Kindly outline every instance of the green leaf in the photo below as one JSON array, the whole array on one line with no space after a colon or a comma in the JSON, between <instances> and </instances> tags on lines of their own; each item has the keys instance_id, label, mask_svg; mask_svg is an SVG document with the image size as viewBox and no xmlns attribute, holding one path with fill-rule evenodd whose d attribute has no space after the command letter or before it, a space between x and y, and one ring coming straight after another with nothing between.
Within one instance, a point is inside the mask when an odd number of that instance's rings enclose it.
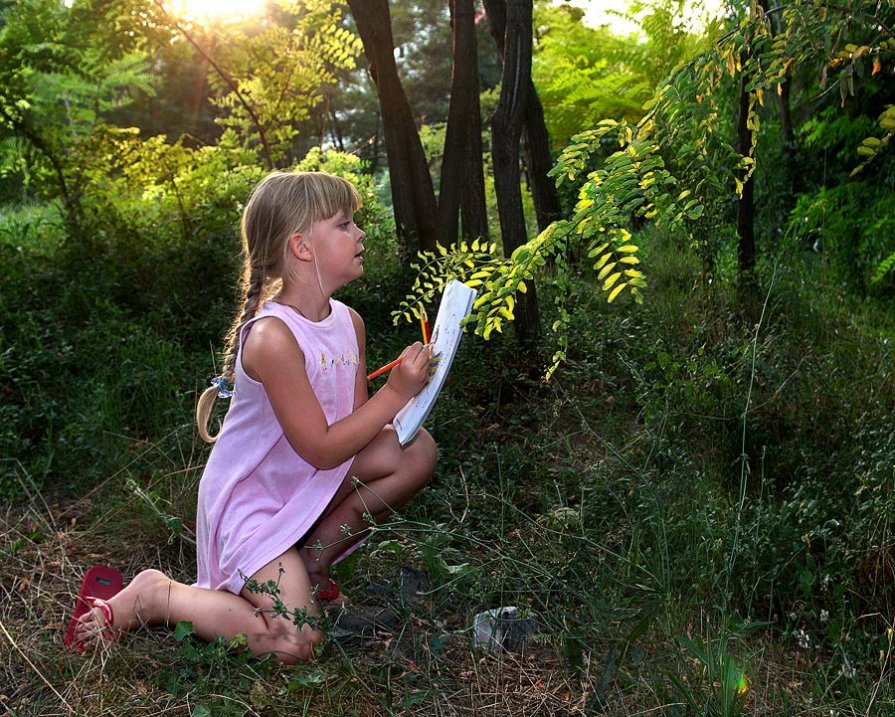
<instances>
[{"instance_id":1,"label":"green leaf","mask_svg":"<svg viewBox=\"0 0 895 717\"><path fill-rule=\"evenodd\" d=\"M602 268L597 277L597 281L601 280L609 274L616 266L618 262L611 262Z\"/></svg>"},{"instance_id":2,"label":"green leaf","mask_svg":"<svg viewBox=\"0 0 895 717\"><path fill-rule=\"evenodd\" d=\"M592 258L595 257L601 253L609 246L609 242L605 242L594 248L589 251L588 256Z\"/></svg>"},{"instance_id":3,"label":"green leaf","mask_svg":"<svg viewBox=\"0 0 895 717\"><path fill-rule=\"evenodd\" d=\"M607 299L608 303L612 303L613 301L623 289L627 286L627 282L623 282L619 284L612 290Z\"/></svg>"},{"instance_id":4,"label":"green leaf","mask_svg":"<svg viewBox=\"0 0 895 717\"><path fill-rule=\"evenodd\" d=\"M603 284L602 289L607 292L618 280L622 276L622 272L616 272L608 277Z\"/></svg>"},{"instance_id":5,"label":"green leaf","mask_svg":"<svg viewBox=\"0 0 895 717\"><path fill-rule=\"evenodd\" d=\"M186 621L180 621L175 626L174 635L175 641L181 642L188 637L194 634L194 630L192 622Z\"/></svg>"}]
</instances>

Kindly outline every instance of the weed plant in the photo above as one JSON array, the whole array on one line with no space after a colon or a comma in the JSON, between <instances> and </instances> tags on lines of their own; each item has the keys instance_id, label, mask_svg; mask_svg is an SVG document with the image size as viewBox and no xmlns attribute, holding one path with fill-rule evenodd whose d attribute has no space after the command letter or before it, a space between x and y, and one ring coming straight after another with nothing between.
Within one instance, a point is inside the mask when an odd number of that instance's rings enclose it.
<instances>
[{"instance_id":1,"label":"weed plant","mask_svg":"<svg viewBox=\"0 0 895 717\"><path fill-rule=\"evenodd\" d=\"M207 453L192 429L193 401L209 375L216 345L230 318L223 309L205 316L184 307L229 307L234 277L219 277L225 262L195 284L181 275L236 239L217 222L188 246L164 249L183 253L185 263L166 276L155 244L116 253L114 261L73 253L63 225L31 211L4 215L0 290L3 512L0 521L0 702L11 714L442 715L862 715L895 713L890 675L893 619L895 442L891 306L856 303L799 253L764 267L758 311L745 311L732 282L704 280L698 257L658 234L644 238L652 285L644 307L608 305L585 280L572 284L567 300L576 306L567 363L546 385L539 366L508 337L466 338L429 425L442 453L432 485L336 569L340 584L360 604L386 605L398 615L397 625L352 641L336 629L315 663L286 669L224 644L197 641L186 624L128 635L122 644L81 657L62 651L61 636L81 574L92 562L112 563L129 577L144 567L158 567L180 580L193 580L195 495ZM367 276L341 295L366 317L371 365L390 358L417 333L414 326L391 327L389 313L406 286L395 245L372 244ZM473 615L510 604L536 619L542 630L518 653L486 654L472 646ZM426 579L412 596L400 593L400 577L411 567ZM544 292L546 326L554 298Z\"/></svg>"}]
</instances>

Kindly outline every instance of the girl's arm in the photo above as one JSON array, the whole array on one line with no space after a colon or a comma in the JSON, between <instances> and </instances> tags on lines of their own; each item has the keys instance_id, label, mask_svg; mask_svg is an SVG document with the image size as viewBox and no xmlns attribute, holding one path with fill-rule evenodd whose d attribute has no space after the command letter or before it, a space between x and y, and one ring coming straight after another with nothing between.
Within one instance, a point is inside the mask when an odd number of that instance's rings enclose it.
<instances>
[{"instance_id":1,"label":"girl's arm","mask_svg":"<svg viewBox=\"0 0 895 717\"><path fill-rule=\"evenodd\" d=\"M357 312L348 307L357 336L358 352L358 357L359 361L355 383L355 388L354 409L355 411L369 399L365 347L365 326L363 320Z\"/></svg>"},{"instance_id":2,"label":"girl's arm","mask_svg":"<svg viewBox=\"0 0 895 717\"><path fill-rule=\"evenodd\" d=\"M430 349L418 342L404 350L402 363L391 371L387 383L375 394L343 419L329 426L309 380L305 369L303 354L290 330L280 319L269 317L256 322L244 343L242 363L248 375L263 384L274 411L291 445L305 460L321 469L334 467L352 457L373 440L383 427L390 422L407 401L422 389L427 380L431 355Z\"/></svg>"}]
</instances>

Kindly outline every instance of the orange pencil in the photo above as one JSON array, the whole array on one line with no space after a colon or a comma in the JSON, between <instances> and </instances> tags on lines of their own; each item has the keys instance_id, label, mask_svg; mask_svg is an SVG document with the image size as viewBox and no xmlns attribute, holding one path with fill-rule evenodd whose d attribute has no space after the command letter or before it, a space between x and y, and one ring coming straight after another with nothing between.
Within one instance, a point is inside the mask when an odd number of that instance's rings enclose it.
<instances>
[{"instance_id":1,"label":"orange pencil","mask_svg":"<svg viewBox=\"0 0 895 717\"><path fill-rule=\"evenodd\" d=\"M391 362L369 374L367 377L368 380L372 380L376 378L386 372L389 371L399 365L402 361L403 357L399 357Z\"/></svg>"},{"instance_id":2,"label":"orange pencil","mask_svg":"<svg viewBox=\"0 0 895 717\"><path fill-rule=\"evenodd\" d=\"M424 307L420 304L420 320L423 339L423 344L428 344L431 336L429 320ZM368 380L372 380L389 371L399 365L402 361L402 357L400 357L369 374L367 377Z\"/></svg>"}]
</instances>

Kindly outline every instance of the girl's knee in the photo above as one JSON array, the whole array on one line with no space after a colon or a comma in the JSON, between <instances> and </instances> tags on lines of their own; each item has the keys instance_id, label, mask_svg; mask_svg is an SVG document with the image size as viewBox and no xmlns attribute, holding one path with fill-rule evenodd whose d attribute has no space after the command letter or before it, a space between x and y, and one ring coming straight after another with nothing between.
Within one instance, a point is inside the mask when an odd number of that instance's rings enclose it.
<instances>
[{"instance_id":1,"label":"girl's knee","mask_svg":"<svg viewBox=\"0 0 895 717\"><path fill-rule=\"evenodd\" d=\"M432 437L425 429L421 429L409 447L412 456L414 472L426 481L430 478L434 470L438 455L437 445Z\"/></svg>"}]
</instances>

